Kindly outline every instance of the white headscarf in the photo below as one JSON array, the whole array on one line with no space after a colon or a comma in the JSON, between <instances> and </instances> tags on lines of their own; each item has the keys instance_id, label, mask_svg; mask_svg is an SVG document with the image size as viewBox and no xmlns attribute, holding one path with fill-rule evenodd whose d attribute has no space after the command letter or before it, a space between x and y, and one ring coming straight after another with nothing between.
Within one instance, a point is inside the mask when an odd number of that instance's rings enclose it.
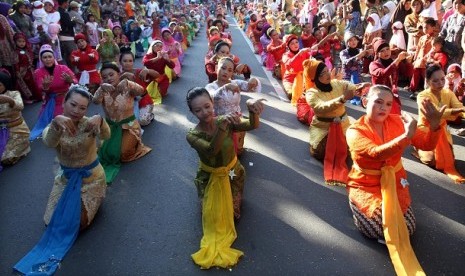
<instances>
[{"instance_id":1,"label":"white headscarf","mask_svg":"<svg viewBox=\"0 0 465 276\"><path fill-rule=\"evenodd\" d=\"M371 13L368 18L372 18L374 22L374 24L369 23L366 28L365 33L370 34L368 33L372 33L376 31L381 30L381 27L379 15L376 13Z\"/></svg>"},{"instance_id":2,"label":"white headscarf","mask_svg":"<svg viewBox=\"0 0 465 276\"><path fill-rule=\"evenodd\" d=\"M404 50L406 50L406 46L405 41L403 30L403 25L400 21L396 21L392 26L393 35L389 43L391 45L396 45L397 48Z\"/></svg>"},{"instance_id":3,"label":"white headscarf","mask_svg":"<svg viewBox=\"0 0 465 276\"><path fill-rule=\"evenodd\" d=\"M390 11L388 13L384 15L381 19L381 26L383 30L387 29L391 18L396 8L396 4L392 1L388 1L382 6L385 7Z\"/></svg>"},{"instance_id":4,"label":"white headscarf","mask_svg":"<svg viewBox=\"0 0 465 276\"><path fill-rule=\"evenodd\" d=\"M437 13L436 4L433 0L428 8L424 9L420 14L420 16L428 18L432 18L437 21L438 19Z\"/></svg>"}]
</instances>

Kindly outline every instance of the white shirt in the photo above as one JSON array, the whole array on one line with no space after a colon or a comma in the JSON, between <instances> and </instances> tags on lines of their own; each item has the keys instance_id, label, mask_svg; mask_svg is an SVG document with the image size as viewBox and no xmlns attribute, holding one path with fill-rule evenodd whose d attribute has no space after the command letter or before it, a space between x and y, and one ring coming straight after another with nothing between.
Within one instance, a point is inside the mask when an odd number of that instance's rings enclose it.
<instances>
[{"instance_id":1,"label":"white shirt","mask_svg":"<svg viewBox=\"0 0 465 276\"><path fill-rule=\"evenodd\" d=\"M150 17L152 16L152 13L160 11L158 2L154 1L155 2L149 1L151 2L147 2L146 6L147 10L147 14L149 18Z\"/></svg>"}]
</instances>

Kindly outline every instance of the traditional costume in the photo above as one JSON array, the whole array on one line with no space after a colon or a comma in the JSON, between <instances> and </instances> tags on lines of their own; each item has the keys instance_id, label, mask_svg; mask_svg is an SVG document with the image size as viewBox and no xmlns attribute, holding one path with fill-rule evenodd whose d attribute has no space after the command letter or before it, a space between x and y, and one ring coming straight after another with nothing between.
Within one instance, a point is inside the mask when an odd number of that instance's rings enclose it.
<instances>
[{"instance_id":1,"label":"traditional costume","mask_svg":"<svg viewBox=\"0 0 465 276\"><path fill-rule=\"evenodd\" d=\"M420 107L423 99L428 98L438 108L439 108L445 105L447 107L441 120L441 127L439 139L434 149L429 149L434 151L434 167L439 170L441 170L457 184L465 183L465 178L455 169L455 160L453 150L453 143L451 135L448 129L446 120L454 120L459 116L465 119L465 113L461 113L454 115L451 114L451 108L463 108L463 104L458 100L454 92L444 87L440 92L439 98L428 89L425 90L417 95L417 102ZM418 126L421 131L425 132L429 130L429 127L423 114L419 112ZM418 153L420 159L423 163L430 164L432 160L425 158L428 152L424 152L420 149Z\"/></svg>"},{"instance_id":2,"label":"traditional costume","mask_svg":"<svg viewBox=\"0 0 465 276\"><path fill-rule=\"evenodd\" d=\"M100 85L101 81L101 77L99 73L96 68L99 61L99 55L97 51L90 46L85 35L80 33L74 37L75 42L81 39L85 40L87 44L85 49L80 49L74 50L71 54L70 60L72 64L76 66L79 71L77 77L79 80L79 84L84 85L92 85L96 86Z\"/></svg>"},{"instance_id":3,"label":"traditional costume","mask_svg":"<svg viewBox=\"0 0 465 276\"><path fill-rule=\"evenodd\" d=\"M284 40L285 40L285 44L288 49L282 56L282 60L285 70L282 79L282 83L285 90L288 95L292 100L292 104L296 104L298 98L302 95L304 87L303 86L302 71L303 73L303 62L311 57L310 51L303 49L299 51L293 52L289 49L289 45L291 41L298 38L294 35L287 35Z\"/></svg>"},{"instance_id":4,"label":"traditional costume","mask_svg":"<svg viewBox=\"0 0 465 276\"><path fill-rule=\"evenodd\" d=\"M154 40L149 47L147 54L143 58L143 64L146 68L154 70L161 75L155 80L157 84L157 88L162 97L166 96L168 92L168 88L170 83L170 80L166 72L168 69L172 69L175 67L175 63L171 59L167 60L162 57L157 57L158 53L153 52L153 45L163 42L160 40Z\"/></svg>"},{"instance_id":5,"label":"traditional costume","mask_svg":"<svg viewBox=\"0 0 465 276\"><path fill-rule=\"evenodd\" d=\"M307 102L314 112L314 116L310 126L310 153L317 159L323 161L325 183L329 185L340 185L344 186L347 182L347 177L348 169L346 164L347 152L347 146L345 138L345 133L350 124L342 98L345 90L355 90L356 86L347 81L337 80L331 80L330 84L326 85L318 84L318 77L325 67L322 62L314 60L307 60L304 64L304 81L311 84L312 88L307 91L306 96Z\"/></svg>"},{"instance_id":6,"label":"traditional costume","mask_svg":"<svg viewBox=\"0 0 465 276\"><path fill-rule=\"evenodd\" d=\"M30 152L29 136L30 132L28 127L22 116L22 111L24 107L20 92L10 90L12 86L11 77L5 73L0 72L0 82L5 88L4 93L0 94L9 97L14 100L15 104L12 108L8 103L0 103L0 159L2 165L12 165L18 161L22 157L26 155ZM2 166L0 164L0 171L2 170Z\"/></svg>"},{"instance_id":7,"label":"traditional costume","mask_svg":"<svg viewBox=\"0 0 465 276\"><path fill-rule=\"evenodd\" d=\"M93 220L105 196L106 190L105 176L104 171L97 158L97 152L96 139L107 139L110 135L109 125L103 120L98 133L93 129L87 130L89 118L83 117L78 123L76 135L70 135L54 123L50 124L43 132L43 140L47 146L56 148L57 156L61 166L55 178L54 184L48 201L44 218L47 228L41 239L35 247L14 266L15 270L27 275L53 275L58 268L60 263L73 244L77 237L80 229L86 228Z\"/></svg>"},{"instance_id":8,"label":"traditional costume","mask_svg":"<svg viewBox=\"0 0 465 276\"><path fill-rule=\"evenodd\" d=\"M205 88L210 94L213 100L214 104L214 110L216 116L226 115L232 113L236 113L242 114L240 105L241 101L241 97L240 93L235 93L226 89L225 87L219 87L217 81L207 84ZM242 154L244 142L245 136L245 131L238 132L234 132L233 137L234 147L237 154L238 155ZM248 82L243 80L231 80L230 83L236 84L242 92L255 92L260 93L261 91L261 83L257 78L258 85L253 89L255 90L250 91L248 87Z\"/></svg>"},{"instance_id":9,"label":"traditional costume","mask_svg":"<svg viewBox=\"0 0 465 276\"><path fill-rule=\"evenodd\" d=\"M199 168L194 182L197 188L198 194L202 201L202 214L203 236L200 246L200 250L192 255L194 262L205 269L216 266L226 268L235 265L244 253L230 247L237 236L234 224L234 217L238 219L240 215L240 209L244 185L245 171L234 151L232 136L233 131L244 131L254 129L258 124L258 115L250 113L249 121L243 121L239 124L231 125L226 129L217 128L216 133L212 136L202 131L191 129L186 136L188 142L198 153L200 160ZM217 121L223 120L220 116Z\"/></svg>"},{"instance_id":10,"label":"traditional costume","mask_svg":"<svg viewBox=\"0 0 465 276\"><path fill-rule=\"evenodd\" d=\"M34 54L30 44L26 36L22 33L16 33L14 36L15 41L19 39L24 39L26 43L25 47L23 48L16 47L16 52L18 59L18 63L15 64L14 67L16 74L16 88L21 94L23 100L27 101L36 100L40 100L42 96L34 80Z\"/></svg>"},{"instance_id":11,"label":"traditional costume","mask_svg":"<svg viewBox=\"0 0 465 276\"><path fill-rule=\"evenodd\" d=\"M34 140L41 135L43 130L52 120L55 116L63 114L63 106L64 98L71 84L67 82L62 78L62 74L65 73L71 76L75 84L77 80L73 72L65 65L59 65L55 59L55 64L51 67L46 67L41 63L38 69L36 69L34 74L37 87L43 91L45 99L44 103L42 105L37 122L31 132L30 140ZM52 47L46 44L41 47L39 58L46 52L54 53ZM47 91L43 89L43 81L46 76L51 76L53 79Z\"/></svg>"},{"instance_id":12,"label":"traditional costume","mask_svg":"<svg viewBox=\"0 0 465 276\"><path fill-rule=\"evenodd\" d=\"M102 103L107 122L110 126L111 130L111 135L110 139L104 141L99 151L99 158L105 170L106 178L106 183L111 183L114 179L119 171L122 162L129 162L137 159L147 154L152 149L142 144L141 133L141 127L134 114L134 98L145 93L143 87L134 82L122 79L113 92L109 93L103 93L101 86L96 92L93 101L98 104ZM101 70L109 68L114 70L119 73L119 69L115 63L104 63Z\"/></svg>"},{"instance_id":13,"label":"traditional costume","mask_svg":"<svg viewBox=\"0 0 465 276\"><path fill-rule=\"evenodd\" d=\"M385 144L405 133L403 119L398 115L390 113L383 124L383 133L384 137L380 137L372 128L366 115L362 117L350 126L346 134L351 156L354 163L349 175L349 180L347 186L350 206L354 215L354 221L357 228L365 235L370 238L385 239L393 264L398 275L424 275L410 244L409 234L412 235L415 230L415 219L411 206L411 201L406 173L402 165L401 157L406 147L411 143L415 146L424 149L432 149L440 135L440 131L432 132L417 131L412 139L404 138L398 142L389 146Z\"/></svg>"},{"instance_id":14,"label":"traditional costume","mask_svg":"<svg viewBox=\"0 0 465 276\"><path fill-rule=\"evenodd\" d=\"M168 53L168 55L173 62L174 62L175 66L173 70L175 74L176 77L179 77L181 73L181 64L179 58L180 56L183 52L181 46L181 44L174 39L171 34L169 39L167 40L164 39L163 36L164 33L167 32L171 33L169 29L168 28L164 28L161 33L162 33L162 38L161 39L163 43L163 51L169 52Z\"/></svg>"}]
</instances>

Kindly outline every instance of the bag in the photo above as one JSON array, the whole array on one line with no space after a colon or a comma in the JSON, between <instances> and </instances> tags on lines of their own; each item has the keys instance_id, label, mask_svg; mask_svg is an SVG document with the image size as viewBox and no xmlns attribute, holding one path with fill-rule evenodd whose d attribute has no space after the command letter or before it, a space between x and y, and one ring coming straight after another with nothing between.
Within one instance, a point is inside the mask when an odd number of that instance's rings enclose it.
<instances>
[{"instance_id":1,"label":"bag","mask_svg":"<svg viewBox=\"0 0 465 276\"><path fill-rule=\"evenodd\" d=\"M310 125L312 121L314 115L314 111L313 110L308 104L306 100L305 93L297 100L297 105L296 103L297 109L297 117L298 121L306 125Z\"/></svg>"}]
</instances>

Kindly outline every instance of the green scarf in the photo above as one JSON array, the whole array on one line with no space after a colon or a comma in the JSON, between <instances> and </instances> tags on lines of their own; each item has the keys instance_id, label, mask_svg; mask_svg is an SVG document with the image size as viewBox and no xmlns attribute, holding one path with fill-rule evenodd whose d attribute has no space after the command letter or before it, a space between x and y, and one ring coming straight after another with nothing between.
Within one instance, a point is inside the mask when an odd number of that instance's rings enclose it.
<instances>
[{"instance_id":1,"label":"green scarf","mask_svg":"<svg viewBox=\"0 0 465 276\"><path fill-rule=\"evenodd\" d=\"M122 125L130 122L136 119L135 114L129 117L118 122L113 122L107 118L106 120L110 127L111 133L111 137L107 140L104 141L98 153L100 162L104 169L106 177L106 182L110 185L118 173L121 166L120 158L121 154L122 133L123 133Z\"/></svg>"}]
</instances>

